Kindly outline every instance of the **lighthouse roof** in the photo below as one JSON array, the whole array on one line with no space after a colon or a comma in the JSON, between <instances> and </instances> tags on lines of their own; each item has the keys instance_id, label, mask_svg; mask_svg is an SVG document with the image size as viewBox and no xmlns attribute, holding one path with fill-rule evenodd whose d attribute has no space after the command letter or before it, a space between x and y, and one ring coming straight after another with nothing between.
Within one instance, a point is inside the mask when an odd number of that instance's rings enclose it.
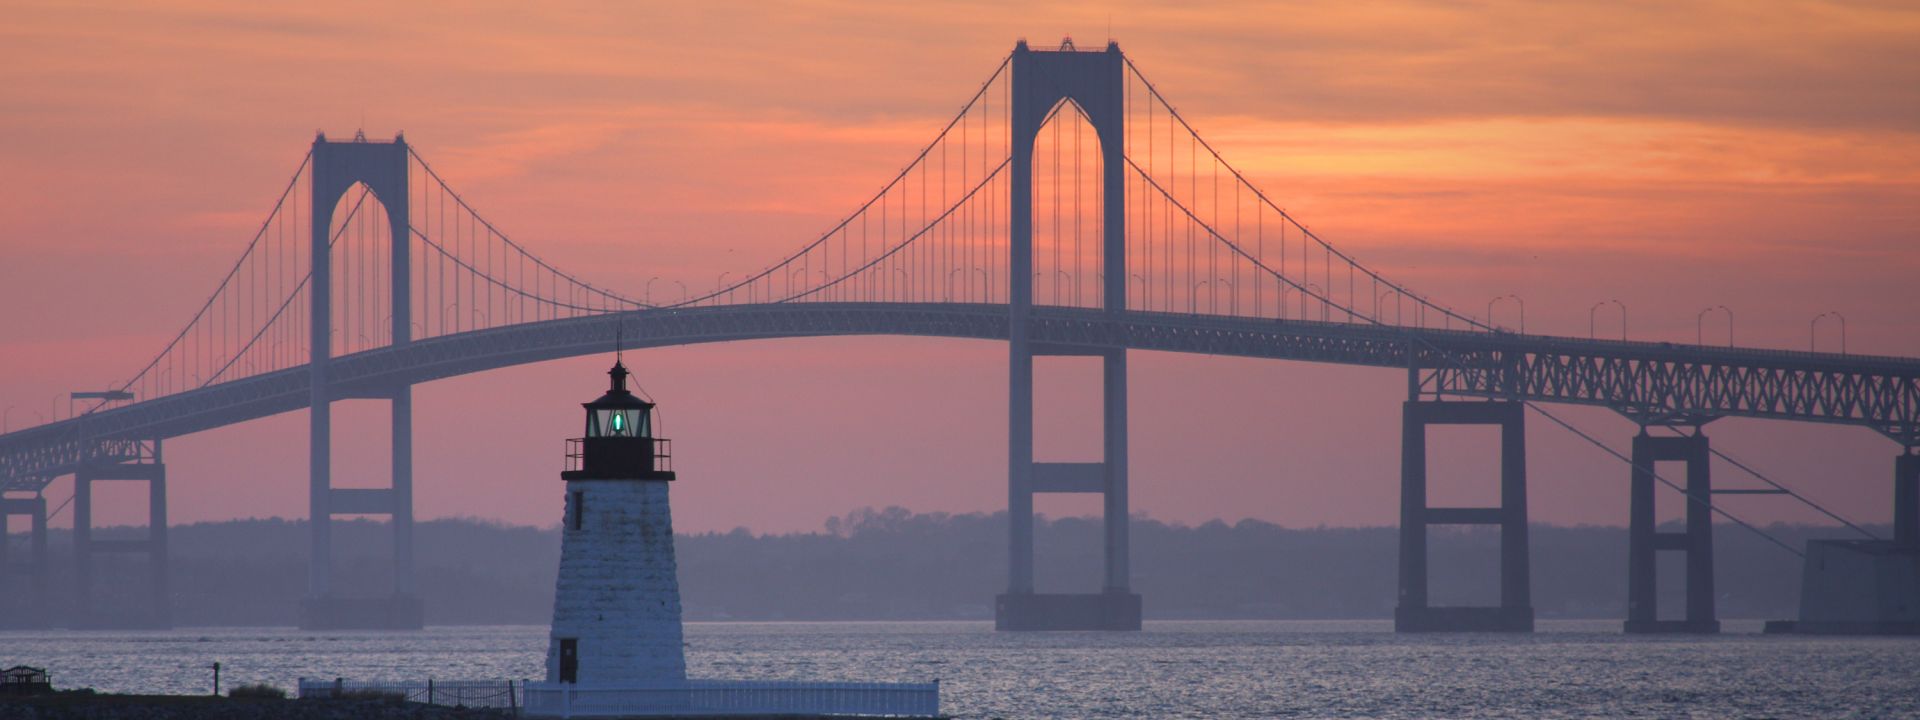
<instances>
[{"instance_id":1,"label":"lighthouse roof","mask_svg":"<svg viewBox=\"0 0 1920 720\"><path fill-rule=\"evenodd\" d=\"M608 372L610 379L610 386L607 392L593 401L582 405L588 409L607 408L652 408L655 404L646 401L633 394L627 387L627 379L631 374L618 359L615 364Z\"/></svg>"}]
</instances>

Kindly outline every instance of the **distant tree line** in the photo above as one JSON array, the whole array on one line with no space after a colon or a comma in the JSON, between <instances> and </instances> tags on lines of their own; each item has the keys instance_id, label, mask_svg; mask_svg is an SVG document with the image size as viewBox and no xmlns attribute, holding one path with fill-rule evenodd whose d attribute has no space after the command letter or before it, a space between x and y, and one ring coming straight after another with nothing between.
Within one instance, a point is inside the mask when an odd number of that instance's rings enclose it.
<instances>
[{"instance_id":1,"label":"distant tree line","mask_svg":"<svg viewBox=\"0 0 1920 720\"><path fill-rule=\"evenodd\" d=\"M680 580L688 620L986 619L1006 580L1006 515L917 513L894 507L860 510L827 521L824 532L760 535L743 530L677 536ZM1331 619L1391 617L1396 595L1397 531L1393 528L1287 528L1254 520L1186 526L1137 517L1132 520L1133 588L1144 596L1149 618L1268 618ZM421 522L416 528L418 586L433 624L540 624L548 621L560 540L557 528L518 527L473 520ZM292 625L305 587L306 522L271 519L190 524L171 528L173 612L180 625ZM1615 618L1624 616L1626 533L1622 527L1532 527L1533 602L1540 618ZM1720 526L1715 536L1719 611L1726 618L1789 618L1797 612L1801 560L1742 527ZM1431 531L1431 596L1436 604L1492 604L1497 600L1498 536L1490 527ZM1036 579L1041 592L1092 592L1101 586L1101 522L1090 518L1045 519L1036 525ZM336 587L368 595L391 592L387 525L353 520L336 526ZM144 568L138 556L104 556L98 561L96 603L108 611L143 601ZM70 535L57 530L52 536L55 608L71 603ZM1766 531L1798 549L1810 538L1847 536L1841 528L1776 524ZM1681 568L1676 555L1662 565L1663 608L1681 608ZM0 580L0 604L11 608L28 596L17 575ZM26 536L9 537L10 560L24 560Z\"/></svg>"}]
</instances>

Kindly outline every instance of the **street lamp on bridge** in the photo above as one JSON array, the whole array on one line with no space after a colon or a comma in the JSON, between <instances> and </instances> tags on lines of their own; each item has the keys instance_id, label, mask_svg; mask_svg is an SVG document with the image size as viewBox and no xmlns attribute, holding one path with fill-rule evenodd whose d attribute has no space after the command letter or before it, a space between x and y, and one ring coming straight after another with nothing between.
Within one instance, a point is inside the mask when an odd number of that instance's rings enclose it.
<instances>
[{"instance_id":1,"label":"street lamp on bridge","mask_svg":"<svg viewBox=\"0 0 1920 720\"><path fill-rule=\"evenodd\" d=\"M1845 316L1838 311L1831 311L1814 316L1810 322L1810 351L1817 351L1817 329L1822 319L1830 316L1837 320L1839 324L1840 353L1844 355L1847 351L1846 347L1847 325Z\"/></svg>"},{"instance_id":2,"label":"street lamp on bridge","mask_svg":"<svg viewBox=\"0 0 1920 720\"><path fill-rule=\"evenodd\" d=\"M1488 301L1486 315L1488 324L1494 324L1493 311L1496 304L1502 301L1511 299L1517 304L1519 316L1518 333L1525 334L1525 323L1524 300L1515 294L1509 294L1502 296L1496 297Z\"/></svg>"},{"instance_id":3,"label":"street lamp on bridge","mask_svg":"<svg viewBox=\"0 0 1920 720\"><path fill-rule=\"evenodd\" d=\"M1596 314L1598 309L1609 304L1617 306L1620 312L1620 321L1621 341L1626 340L1626 321L1627 315L1626 306L1615 298L1595 303L1589 310L1590 331L1590 339L1596 339Z\"/></svg>"},{"instance_id":4,"label":"street lamp on bridge","mask_svg":"<svg viewBox=\"0 0 1920 720\"><path fill-rule=\"evenodd\" d=\"M1381 308L1387 295L1394 295L1396 315L1394 321L1395 326L1403 323L1403 297L1399 289L1391 287L1381 292L1376 298L1374 313L1376 322L1380 320L1382 313Z\"/></svg>"},{"instance_id":5,"label":"street lamp on bridge","mask_svg":"<svg viewBox=\"0 0 1920 720\"><path fill-rule=\"evenodd\" d=\"M1724 311L1727 317L1728 339L1728 346L1732 347L1734 343L1733 334L1733 325L1734 319L1732 310L1725 305L1716 305L1701 310L1696 317L1696 345L1704 345L1704 317L1715 310Z\"/></svg>"},{"instance_id":6,"label":"street lamp on bridge","mask_svg":"<svg viewBox=\"0 0 1920 720\"><path fill-rule=\"evenodd\" d=\"M1331 322L1331 302L1329 292L1317 283L1308 281L1301 286L1301 319L1306 320L1310 315L1308 303L1310 298L1322 307L1321 322Z\"/></svg>"}]
</instances>

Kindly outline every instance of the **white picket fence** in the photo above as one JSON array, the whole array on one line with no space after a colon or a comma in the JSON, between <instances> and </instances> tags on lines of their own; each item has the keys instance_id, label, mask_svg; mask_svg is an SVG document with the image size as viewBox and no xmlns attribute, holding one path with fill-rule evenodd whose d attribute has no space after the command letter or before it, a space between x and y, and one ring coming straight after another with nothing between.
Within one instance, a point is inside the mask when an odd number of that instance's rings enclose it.
<instances>
[{"instance_id":1,"label":"white picket fence","mask_svg":"<svg viewBox=\"0 0 1920 720\"><path fill-rule=\"evenodd\" d=\"M682 683L639 685L588 685L528 682L522 685L522 711L528 715L568 717L778 715L783 714L923 718L939 717L939 682L915 684L710 680L689 680Z\"/></svg>"}]
</instances>

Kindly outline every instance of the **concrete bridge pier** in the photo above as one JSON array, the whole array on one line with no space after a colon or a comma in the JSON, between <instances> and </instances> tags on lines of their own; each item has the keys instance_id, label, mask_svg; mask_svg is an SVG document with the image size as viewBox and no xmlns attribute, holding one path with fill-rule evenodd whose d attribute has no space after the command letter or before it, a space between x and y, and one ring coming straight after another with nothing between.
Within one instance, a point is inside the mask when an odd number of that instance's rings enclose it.
<instances>
[{"instance_id":1,"label":"concrete bridge pier","mask_svg":"<svg viewBox=\"0 0 1920 720\"><path fill-rule=\"evenodd\" d=\"M1671 437L1651 436L1644 425L1632 443L1632 472L1630 492L1628 615L1623 630L1630 634L1683 633L1712 634L1720 631L1715 609L1709 440L1696 425L1691 434ZM1655 510L1656 484L1656 464L1669 461L1684 462L1686 505L1684 530L1677 532L1659 532ZM1658 611L1657 553L1669 551L1685 553L1686 599L1684 619L1660 619Z\"/></svg>"},{"instance_id":2,"label":"concrete bridge pier","mask_svg":"<svg viewBox=\"0 0 1920 720\"><path fill-rule=\"evenodd\" d=\"M1530 570L1525 470L1524 403L1501 401L1421 401L1414 399L1404 403L1399 574L1399 602L1395 614L1396 632L1532 632L1535 616L1530 601ZM1488 508L1435 508L1427 503L1427 428L1432 425L1492 425L1501 429L1500 506ZM1500 529L1500 605L1489 607L1434 607L1428 603L1428 526L1437 524L1497 525Z\"/></svg>"},{"instance_id":3,"label":"concrete bridge pier","mask_svg":"<svg viewBox=\"0 0 1920 720\"><path fill-rule=\"evenodd\" d=\"M1122 350L1083 352L1046 348L1035 355L1096 355L1103 358L1105 451L1102 462L1034 462L1031 419L1032 397L1031 359L1027 361L1028 374L1013 383L1027 422L1015 425L1026 433L1016 439L1015 457L1019 459L1011 488L1010 507L1012 576L1009 591L996 598L996 629L1011 631L1044 630L1140 630L1142 618L1142 598L1129 589L1128 534L1129 519L1126 474L1125 354ZM1033 496L1038 493L1089 493L1103 495L1104 584L1099 593L1037 593L1033 582Z\"/></svg>"},{"instance_id":4,"label":"concrete bridge pier","mask_svg":"<svg viewBox=\"0 0 1920 720\"><path fill-rule=\"evenodd\" d=\"M162 459L160 441L155 440L150 455L132 463L84 463L76 471L74 477L74 524L75 598L68 610L67 626L74 629L113 628L165 629L172 627L166 491L166 469ZM98 539L93 536L94 483L102 481L146 481L149 491L149 512L147 537L143 539ZM96 554L141 554L146 556L149 576L148 598L138 607L100 608L95 599L95 558Z\"/></svg>"},{"instance_id":5,"label":"concrete bridge pier","mask_svg":"<svg viewBox=\"0 0 1920 720\"><path fill-rule=\"evenodd\" d=\"M1910 448L1895 458L1893 525L1895 543L1903 547L1920 547L1920 454L1913 453L1920 448Z\"/></svg>"},{"instance_id":6,"label":"concrete bridge pier","mask_svg":"<svg viewBox=\"0 0 1920 720\"><path fill-rule=\"evenodd\" d=\"M391 406L391 482L389 488L334 488L330 484L315 487L318 504L313 513L316 539L313 546L313 568L321 588L304 601L300 625L306 629L419 629L424 626L423 606L415 591L414 575L412 479L412 407L410 386L399 386L387 398ZM338 515L388 515L392 532L393 586L391 594L370 596L339 593L331 587L331 517ZM325 433L320 453L330 452L330 433Z\"/></svg>"},{"instance_id":7,"label":"concrete bridge pier","mask_svg":"<svg viewBox=\"0 0 1920 720\"><path fill-rule=\"evenodd\" d=\"M49 576L47 532L47 508L44 496L37 493L31 497L0 497L0 594L8 600L0 605L0 628L42 628L50 626L48 600ZM10 556L7 540L10 536L9 520L13 516L27 516L30 527L28 558L23 562L16 562ZM25 578L21 584L16 578Z\"/></svg>"}]
</instances>

